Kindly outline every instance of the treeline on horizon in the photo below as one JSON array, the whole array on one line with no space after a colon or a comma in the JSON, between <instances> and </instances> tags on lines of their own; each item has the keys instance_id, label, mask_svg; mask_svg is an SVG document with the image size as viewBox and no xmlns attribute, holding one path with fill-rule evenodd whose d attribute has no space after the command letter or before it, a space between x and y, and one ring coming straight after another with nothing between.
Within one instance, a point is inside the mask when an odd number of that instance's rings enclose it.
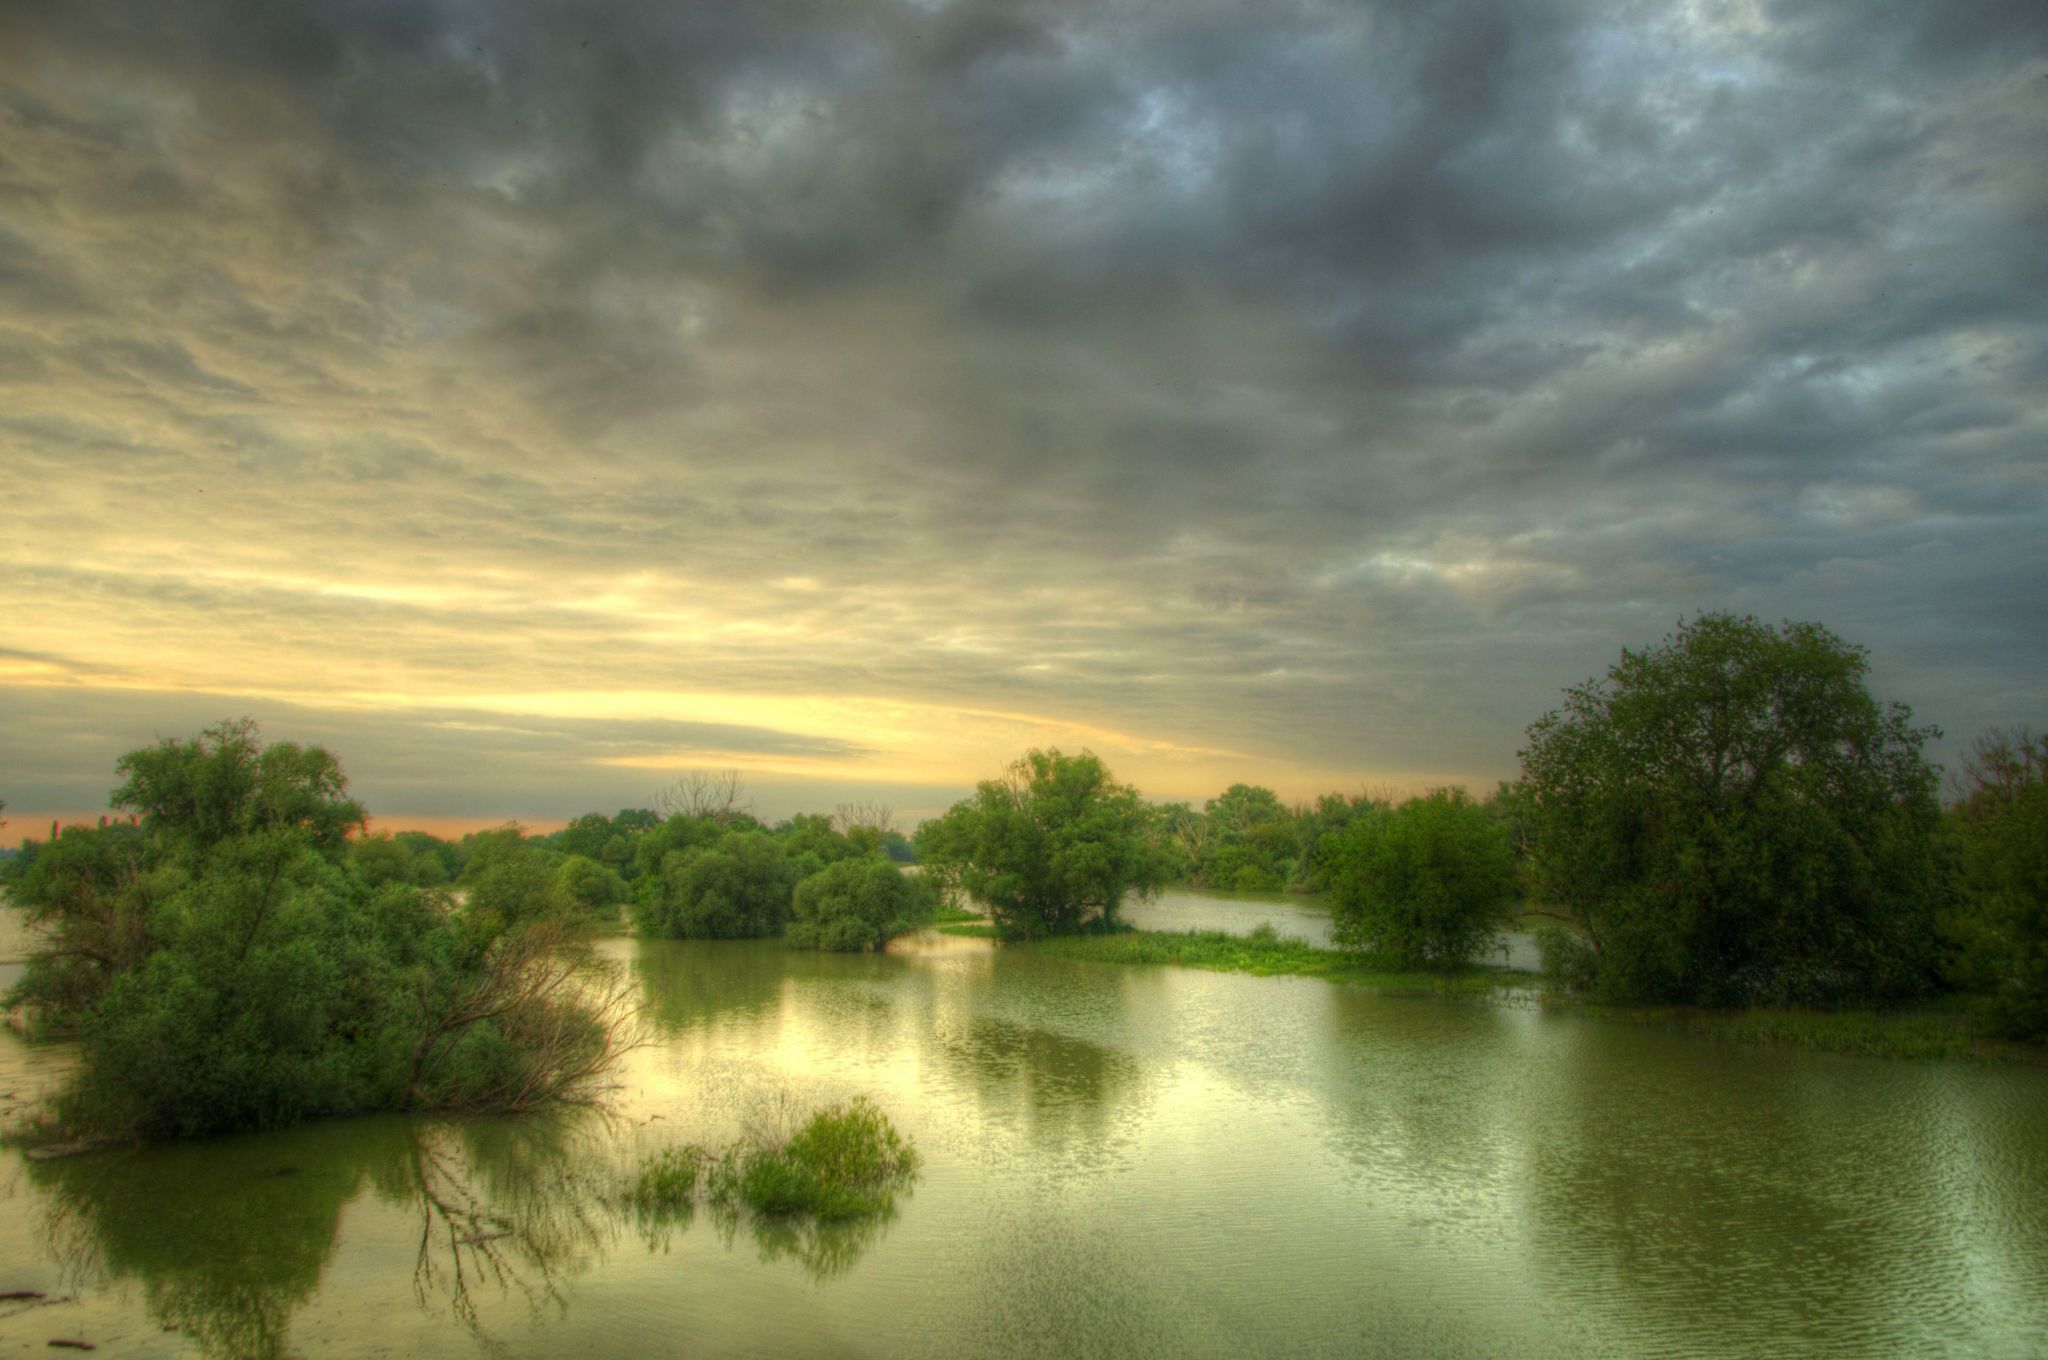
<instances>
[{"instance_id":1,"label":"treeline on horizon","mask_svg":"<svg viewBox=\"0 0 2048 1360\"><path fill-rule=\"evenodd\" d=\"M1890 1006L1961 992L1997 1034L2048 1035L2048 737L1989 733L1951 779L1948 799L1923 749L1936 732L1867 693L1865 653L1818 626L1704 614L1581 685L1530 727L1520 775L1481 801L1454 787L1403 800L1334 794L1290 808L1267 789L1236 784L1203 806L1148 803L1093 755L1033 750L907 838L879 803L763 823L745 806L738 774L691 773L665 791L659 808L588 814L543 837L509 826L448 841L415 831L373 836L327 751L261 742L247 719L126 755L111 803L130 820L65 828L4 866L10 896L45 940L9 998L82 1041L80 1078L53 1123L68 1130L198 1133L376 1109L519 1109L586 1096L622 1050L623 1002L599 982L586 943L594 930L627 914L643 936L678 938L786 937L796 947L868 950L970 902L1010 939L1120 930L1119 904L1175 881L1236 891L1297 888L1329 895L1338 947L1400 969L1463 969L1517 916L1538 919L1546 974L1556 988L1607 1002L1703 1005Z\"/></svg>"}]
</instances>

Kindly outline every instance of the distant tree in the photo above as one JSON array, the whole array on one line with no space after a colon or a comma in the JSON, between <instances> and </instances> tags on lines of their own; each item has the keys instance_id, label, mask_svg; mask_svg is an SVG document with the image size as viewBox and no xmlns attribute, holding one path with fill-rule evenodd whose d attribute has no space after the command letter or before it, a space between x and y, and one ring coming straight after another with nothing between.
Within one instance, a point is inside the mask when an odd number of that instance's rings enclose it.
<instances>
[{"instance_id":1,"label":"distant tree","mask_svg":"<svg viewBox=\"0 0 2048 1360\"><path fill-rule=\"evenodd\" d=\"M1000 930L1022 936L1058 934L1115 925L1117 908L1127 894L1153 892L1165 881L1168 865L1150 834L1152 815L1134 788L1116 782L1101 760L1087 751L1071 758L1053 749L1031 751L1008 767L1004 779L981 782L974 797L955 805L946 815L921 827L915 844L926 869L987 905Z\"/></svg>"},{"instance_id":2,"label":"distant tree","mask_svg":"<svg viewBox=\"0 0 2048 1360\"><path fill-rule=\"evenodd\" d=\"M853 839L836 829L836 819L823 814L799 814L776 826L773 834L790 860L797 878L808 877L834 862L857 855L874 846L872 836L863 836L868 845L857 845Z\"/></svg>"},{"instance_id":3,"label":"distant tree","mask_svg":"<svg viewBox=\"0 0 2048 1360\"><path fill-rule=\"evenodd\" d=\"M352 842L349 857L350 864L368 887L377 888L393 883L408 884L416 882L415 857L405 845L389 834L361 836Z\"/></svg>"},{"instance_id":4,"label":"distant tree","mask_svg":"<svg viewBox=\"0 0 2048 1360\"><path fill-rule=\"evenodd\" d=\"M660 870L636 905L636 920L644 934L674 938L734 938L780 935L789 918L792 891L797 881L795 867L774 839L758 829L729 832L710 847L692 852L674 851L664 858Z\"/></svg>"},{"instance_id":5,"label":"distant tree","mask_svg":"<svg viewBox=\"0 0 2048 1360\"><path fill-rule=\"evenodd\" d=\"M843 835L849 835L856 830L871 830L878 837L895 829L894 811L888 804L873 800L861 800L837 805L832 821L834 829Z\"/></svg>"},{"instance_id":6,"label":"distant tree","mask_svg":"<svg viewBox=\"0 0 2048 1360\"><path fill-rule=\"evenodd\" d=\"M1336 942L1345 947L1366 950L1408 967L1442 967L1468 962L1503 926L1518 885L1506 835L1462 789L1452 788L1410 800L1395 809L1352 819L1327 852Z\"/></svg>"},{"instance_id":7,"label":"distant tree","mask_svg":"<svg viewBox=\"0 0 2048 1360\"><path fill-rule=\"evenodd\" d=\"M1284 887L1296 871L1302 849L1293 816L1272 789L1238 783L1206 803L1202 817L1208 828L1207 840L1193 867L1192 880L1200 886L1239 891L1276 891Z\"/></svg>"},{"instance_id":8,"label":"distant tree","mask_svg":"<svg viewBox=\"0 0 2048 1360\"><path fill-rule=\"evenodd\" d=\"M580 855L568 855L555 871L557 888L580 910L606 917L616 917L620 905L631 900L631 891L623 878L607 865Z\"/></svg>"},{"instance_id":9,"label":"distant tree","mask_svg":"<svg viewBox=\"0 0 2048 1360\"><path fill-rule=\"evenodd\" d=\"M1996 1031L2017 1038L2048 1038L2048 738L2023 729L1988 731L1961 762L1952 816L1961 850L1960 902L1945 924L1957 948L1951 971L1959 982L1983 995L1987 1016Z\"/></svg>"},{"instance_id":10,"label":"distant tree","mask_svg":"<svg viewBox=\"0 0 2048 1360\"><path fill-rule=\"evenodd\" d=\"M1186 801L1155 805L1153 811L1156 837L1170 865L1169 874L1174 880L1190 880L1197 874L1212 828L1210 820Z\"/></svg>"},{"instance_id":11,"label":"distant tree","mask_svg":"<svg viewBox=\"0 0 2048 1360\"><path fill-rule=\"evenodd\" d=\"M612 821L602 814L593 812L578 816L550 838L553 847L564 855L575 855L594 860L600 857L606 844L614 834Z\"/></svg>"},{"instance_id":12,"label":"distant tree","mask_svg":"<svg viewBox=\"0 0 2048 1360\"><path fill-rule=\"evenodd\" d=\"M1572 932L1552 938L1553 956L1608 998L1724 1004L1906 996L1929 985L1935 956L1934 915L1944 887L1936 842L1935 775L1921 751L1936 729L1912 727L1908 708L1875 702L1865 687L1866 655L1816 624L1764 625L1753 619L1709 612L1642 652L1626 652L1604 677L1567 690L1564 705L1530 727L1518 802L1536 908L1570 922Z\"/></svg>"},{"instance_id":13,"label":"distant tree","mask_svg":"<svg viewBox=\"0 0 2048 1360\"><path fill-rule=\"evenodd\" d=\"M922 927L932 920L939 902L936 885L904 873L885 857L872 855L840 860L797 883L792 900L792 919L786 936L792 946L837 951L878 950L892 937Z\"/></svg>"},{"instance_id":14,"label":"distant tree","mask_svg":"<svg viewBox=\"0 0 2048 1360\"><path fill-rule=\"evenodd\" d=\"M1353 796L1334 792L1320 796L1314 804L1295 809L1294 818L1301 849L1295 877L1290 887L1312 892L1326 891L1329 887L1330 860L1346 829L1361 818L1387 810L1390 804L1361 791Z\"/></svg>"},{"instance_id":15,"label":"distant tree","mask_svg":"<svg viewBox=\"0 0 2048 1360\"><path fill-rule=\"evenodd\" d=\"M682 817L724 824L748 810L743 798L743 781L739 771L688 770L679 775L656 796L656 804L667 817Z\"/></svg>"}]
</instances>

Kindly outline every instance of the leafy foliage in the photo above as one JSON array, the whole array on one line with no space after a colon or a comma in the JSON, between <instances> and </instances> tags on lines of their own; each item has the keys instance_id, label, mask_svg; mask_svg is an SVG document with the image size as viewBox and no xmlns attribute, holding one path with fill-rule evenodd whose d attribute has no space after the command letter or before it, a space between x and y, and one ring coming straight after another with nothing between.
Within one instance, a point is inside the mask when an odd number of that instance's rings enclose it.
<instances>
[{"instance_id":1,"label":"leafy foliage","mask_svg":"<svg viewBox=\"0 0 2048 1360\"><path fill-rule=\"evenodd\" d=\"M571 854L564 859L556 872L557 886L580 910L597 915L616 918L620 905L631 900L631 890L622 876L608 865L579 854Z\"/></svg>"},{"instance_id":2,"label":"leafy foliage","mask_svg":"<svg viewBox=\"0 0 2048 1360\"><path fill-rule=\"evenodd\" d=\"M44 940L11 996L79 1037L81 1064L60 1121L85 1132L184 1135L276 1126L315 1116L397 1108L522 1108L586 1092L618 1051L620 1009L570 983L583 962L564 901L535 852L505 851L478 877L466 907L397 878L363 873L345 837L364 820L333 757L319 748L261 744L246 720L124 756L114 806L135 811L137 824L64 828L12 893Z\"/></svg>"},{"instance_id":3,"label":"leafy foliage","mask_svg":"<svg viewBox=\"0 0 2048 1360\"><path fill-rule=\"evenodd\" d=\"M1958 949L1951 968L1959 981L1983 994L1986 1015L1997 1032L2016 1038L2048 1038L2048 738L2024 731L1987 733L1962 765L1962 795L1952 814L1961 850L1961 902L1945 924Z\"/></svg>"},{"instance_id":4,"label":"leafy foliage","mask_svg":"<svg viewBox=\"0 0 2048 1360\"><path fill-rule=\"evenodd\" d=\"M929 881L903 873L894 863L878 854L838 861L800 881L794 890L788 940L792 946L837 951L877 950L892 937L931 923L938 906L938 889Z\"/></svg>"},{"instance_id":5,"label":"leafy foliage","mask_svg":"<svg viewBox=\"0 0 2048 1360\"><path fill-rule=\"evenodd\" d=\"M1934 916L1943 887L1936 839L1935 775L1920 753L1935 729L1914 727L1904 706L1878 704L1865 689L1866 656L1818 625L1789 623L1775 630L1752 619L1709 613L1681 626L1659 646L1624 654L1606 677L1566 690L1565 704L1530 727L1516 807L1537 903L1575 928L1552 942L1554 956L1586 955L1572 966L1608 999L1729 1004L1781 1001L1820 1003L1911 995L1928 987L1934 962Z\"/></svg>"},{"instance_id":6,"label":"leafy foliage","mask_svg":"<svg viewBox=\"0 0 2048 1360\"><path fill-rule=\"evenodd\" d=\"M1001 930L1019 936L1062 934L1111 924L1126 893L1155 891L1165 880L1169 864L1152 836L1152 815L1133 788L1116 782L1101 760L1089 752L1070 757L1055 750L1032 750L1009 767L1004 779L981 782L975 795L919 829L916 843L920 861L946 885L956 887L987 905Z\"/></svg>"},{"instance_id":7,"label":"leafy foliage","mask_svg":"<svg viewBox=\"0 0 2048 1360\"><path fill-rule=\"evenodd\" d=\"M1506 833L1460 788L1409 800L1397 809L1353 820L1339 838L1330 870L1337 943L1380 955L1402 967L1440 967L1465 963L1501 928L1518 883Z\"/></svg>"},{"instance_id":8,"label":"leafy foliage","mask_svg":"<svg viewBox=\"0 0 2048 1360\"><path fill-rule=\"evenodd\" d=\"M696 1144L667 1149L648 1159L626 1189L625 1201L645 1215L673 1217L688 1214L700 1191L715 1208L731 1214L744 1209L769 1218L802 1216L827 1222L890 1214L896 1194L910 1183L920 1162L916 1151L878 1108L862 1097L850 1102L815 1110L801 1126L785 1136L760 1130L715 1154Z\"/></svg>"},{"instance_id":9,"label":"leafy foliage","mask_svg":"<svg viewBox=\"0 0 2048 1360\"><path fill-rule=\"evenodd\" d=\"M673 938L738 938L780 935L789 918L791 895L799 873L779 843L762 830L752 829L726 832L706 850L670 850L644 888L635 910L636 920L644 933Z\"/></svg>"}]
</instances>

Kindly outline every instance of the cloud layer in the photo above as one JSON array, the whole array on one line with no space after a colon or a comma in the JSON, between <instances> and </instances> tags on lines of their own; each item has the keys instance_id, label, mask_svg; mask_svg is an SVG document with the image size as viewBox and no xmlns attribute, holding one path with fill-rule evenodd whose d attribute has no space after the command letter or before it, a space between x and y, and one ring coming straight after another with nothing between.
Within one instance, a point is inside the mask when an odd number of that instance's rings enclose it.
<instances>
[{"instance_id":1,"label":"cloud layer","mask_svg":"<svg viewBox=\"0 0 2048 1360\"><path fill-rule=\"evenodd\" d=\"M1289 789L1507 775L1522 727L1570 684L1699 607L1822 620L1873 651L1875 687L1965 737L1991 722L2044 721L2048 667L2048 14L2037 4L1483 4L646 4L65 4L0 16L0 472L10 490L0 551L0 797L50 807L108 774L23 729L82 724L119 750L198 697L334 738L374 807L437 813L499 797L488 765L408 768L388 732L494 713L463 749L516 762L535 817L616 803L612 773L719 754L776 778L955 789L1031 741L1089 744L1162 797L1257 777Z\"/></svg>"}]
</instances>

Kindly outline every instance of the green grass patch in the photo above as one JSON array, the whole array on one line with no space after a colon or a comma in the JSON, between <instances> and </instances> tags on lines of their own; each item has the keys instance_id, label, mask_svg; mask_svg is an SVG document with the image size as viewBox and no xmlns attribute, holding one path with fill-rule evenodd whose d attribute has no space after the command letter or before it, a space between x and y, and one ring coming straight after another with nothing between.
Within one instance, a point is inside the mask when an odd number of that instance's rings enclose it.
<instances>
[{"instance_id":1,"label":"green grass patch","mask_svg":"<svg viewBox=\"0 0 2048 1360\"><path fill-rule=\"evenodd\" d=\"M1056 957L1104 963L1169 965L1264 976L1309 976L1367 986L1386 991L1425 993L1487 993L1531 983L1527 972L1477 965L1442 972L1394 968L1365 954L1322 948L1263 929L1246 936L1219 932L1169 932L1133 931L1119 934L1057 937L1034 941L1024 947Z\"/></svg>"},{"instance_id":2,"label":"green grass patch","mask_svg":"<svg viewBox=\"0 0 2048 1360\"><path fill-rule=\"evenodd\" d=\"M944 906L939 909L933 918L933 924L941 926L953 924L984 922L986 918L978 913L951 906Z\"/></svg>"},{"instance_id":3,"label":"green grass patch","mask_svg":"<svg viewBox=\"0 0 2048 1360\"><path fill-rule=\"evenodd\" d=\"M645 1217L656 1218L683 1215L692 1210L700 1180L705 1169L713 1160L707 1149L691 1144L661 1150L648 1159L628 1186L622 1198L627 1205Z\"/></svg>"},{"instance_id":4,"label":"green grass patch","mask_svg":"<svg viewBox=\"0 0 2048 1360\"><path fill-rule=\"evenodd\" d=\"M888 1212L896 1193L915 1175L918 1155L881 1112L864 1099L847 1104L819 1110L787 1140L778 1144L741 1143L730 1150L709 1173L710 1196L714 1203L743 1204L757 1214L769 1216L807 1215L826 1222Z\"/></svg>"},{"instance_id":5,"label":"green grass patch","mask_svg":"<svg viewBox=\"0 0 2048 1360\"><path fill-rule=\"evenodd\" d=\"M939 924L936 928L939 933L971 938L995 939L1000 938L999 930L992 924L978 919L972 922Z\"/></svg>"}]
</instances>

